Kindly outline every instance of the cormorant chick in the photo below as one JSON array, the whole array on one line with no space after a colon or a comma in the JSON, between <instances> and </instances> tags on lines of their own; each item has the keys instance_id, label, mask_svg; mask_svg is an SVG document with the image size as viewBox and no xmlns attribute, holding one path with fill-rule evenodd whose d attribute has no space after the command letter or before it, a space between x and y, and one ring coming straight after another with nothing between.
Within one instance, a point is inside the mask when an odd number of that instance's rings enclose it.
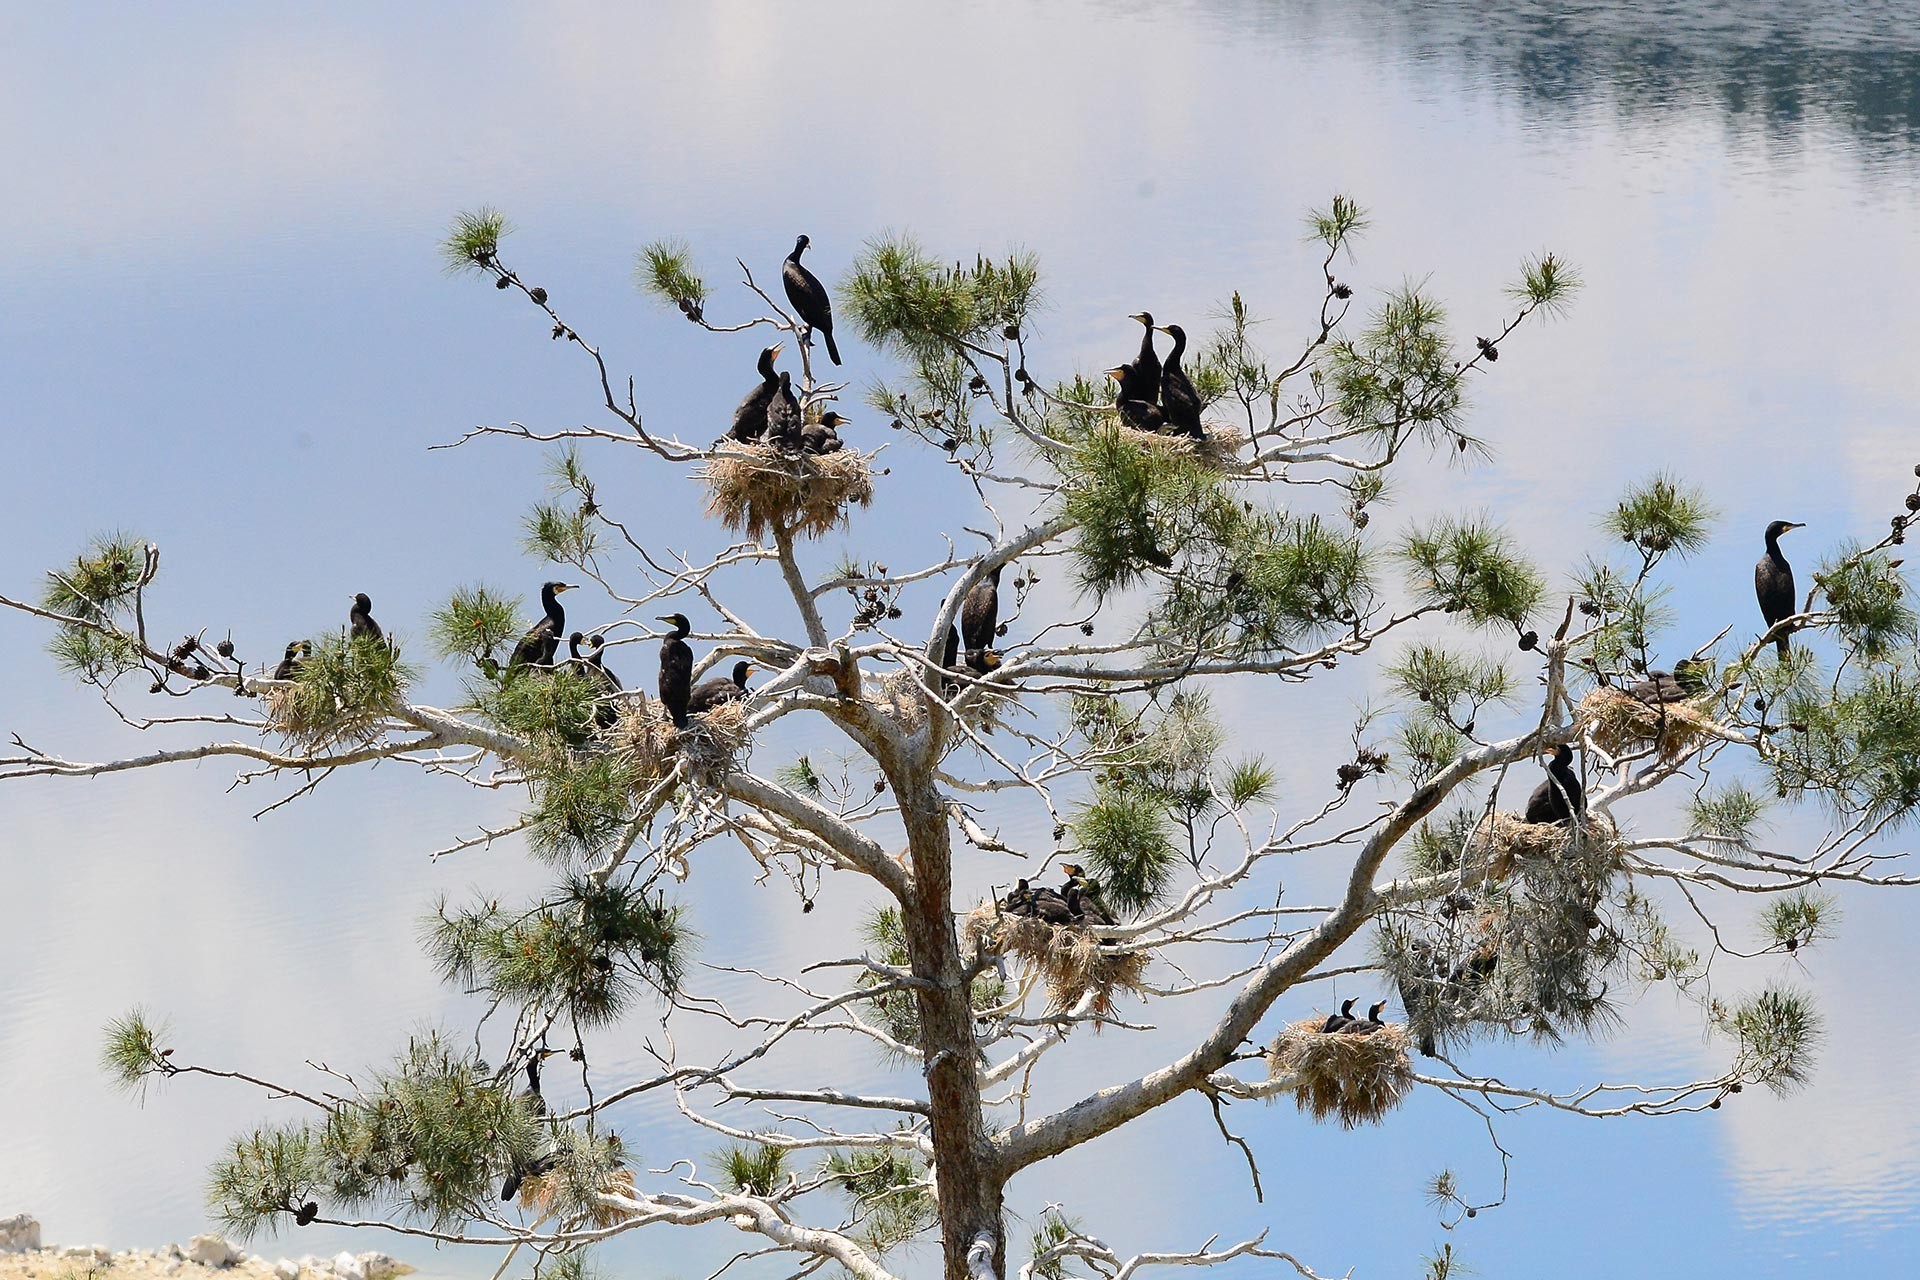
<instances>
[{"instance_id":1,"label":"cormorant chick","mask_svg":"<svg viewBox=\"0 0 1920 1280\"><path fill-rule=\"evenodd\" d=\"M845 446L838 433L838 426L851 421L835 412L830 410L822 414L818 422L805 425L801 433L801 445L803 453L819 455L838 451Z\"/></svg>"},{"instance_id":2,"label":"cormorant chick","mask_svg":"<svg viewBox=\"0 0 1920 1280\"><path fill-rule=\"evenodd\" d=\"M803 442L803 426L801 408L791 389L790 374L782 370L767 411L767 441L776 448L789 452L801 449Z\"/></svg>"},{"instance_id":3,"label":"cormorant chick","mask_svg":"<svg viewBox=\"0 0 1920 1280\"><path fill-rule=\"evenodd\" d=\"M601 691L595 714L596 724L601 729L611 728L618 716L617 695L623 692L624 686L616 674L606 667L604 659L605 638L597 634L591 638L592 653L585 660L585 668L599 683Z\"/></svg>"},{"instance_id":4,"label":"cormorant chick","mask_svg":"<svg viewBox=\"0 0 1920 1280\"><path fill-rule=\"evenodd\" d=\"M1381 1030L1385 1025L1379 1016L1387 1004L1384 1000L1369 1006L1367 1019L1363 1021L1350 1019L1347 1025L1341 1029L1344 1034L1371 1035Z\"/></svg>"},{"instance_id":5,"label":"cormorant chick","mask_svg":"<svg viewBox=\"0 0 1920 1280\"><path fill-rule=\"evenodd\" d=\"M674 628L661 644L658 690L661 702L676 728L686 728L690 695L693 654L685 639L691 629L690 623L684 614L677 613L659 618Z\"/></svg>"},{"instance_id":6,"label":"cormorant chick","mask_svg":"<svg viewBox=\"0 0 1920 1280\"><path fill-rule=\"evenodd\" d=\"M782 349L782 344L776 343L762 351L756 364L762 380L745 397L735 411L727 437L740 442L753 442L766 434L768 426L768 412L771 401L779 386L779 379L773 366Z\"/></svg>"},{"instance_id":7,"label":"cormorant chick","mask_svg":"<svg viewBox=\"0 0 1920 1280\"><path fill-rule=\"evenodd\" d=\"M1323 1033L1332 1033L1340 1031L1345 1025L1353 1021L1352 1008L1358 998L1348 998L1342 1003L1338 1012L1329 1014L1319 1029Z\"/></svg>"},{"instance_id":8,"label":"cormorant chick","mask_svg":"<svg viewBox=\"0 0 1920 1280\"><path fill-rule=\"evenodd\" d=\"M306 657L311 654L312 646L309 641L301 640L288 643L282 659L273 672L272 679L279 681L290 680L297 677Z\"/></svg>"},{"instance_id":9,"label":"cormorant chick","mask_svg":"<svg viewBox=\"0 0 1920 1280\"><path fill-rule=\"evenodd\" d=\"M362 592L354 595L349 621L350 625L350 638L355 639L367 638L378 641L384 639L384 632L371 615L371 604L369 596Z\"/></svg>"},{"instance_id":10,"label":"cormorant chick","mask_svg":"<svg viewBox=\"0 0 1920 1280\"><path fill-rule=\"evenodd\" d=\"M1780 551L1778 539L1782 533L1806 526L1794 522L1774 520L1765 529L1765 553L1755 567L1755 590L1761 612L1769 628L1795 613L1795 586L1792 568ZM1788 636L1782 633L1776 640L1777 656L1783 660L1788 656L1790 648Z\"/></svg>"},{"instance_id":11,"label":"cormorant chick","mask_svg":"<svg viewBox=\"0 0 1920 1280\"><path fill-rule=\"evenodd\" d=\"M810 238L803 234L798 237L794 248L783 264L782 276L786 294L797 315L812 330L818 330L824 339L830 360L836 367L842 363L833 335L833 322L829 297L823 285L801 262L801 256L810 245Z\"/></svg>"},{"instance_id":12,"label":"cormorant chick","mask_svg":"<svg viewBox=\"0 0 1920 1280\"><path fill-rule=\"evenodd\" d=\"M516 645L509 662L509 670L526 666L552 667L560 639L565 631L565 612L557 597L575 586L561 582L550 581L543 584L541 594L544 616Z\"/></svg>"},{"instance_id":13,"label":"cormorant chick","mask_svg":"<svg viewBox=\"0 0 1920 1280\"><path fill-rule=\"evenodd\" d=\"M960 612L960 633L965 644L968 667L978 674L984 674L993 669L988 663L987 654L993 647L998 627L998 587L1004 567L1002 563L995 566L985 578L970 588L962 601Z\"/></svg>"},{"instance_id":14,"label":"cormorant chick","mask_svg":"<svg viewBox=\"0 0 1920 1280\"><path fill-rule=\"evenodd\" d=\"M1201 403L1198 391L1180 364L1186 345L1186 336L1181 326L1169 325L1160 328L1173 339L1173 346L1162 370L1160 404L1166 427L1174 434L1201 440L1205 435L1201 420Z\"/></svg>"},{"instance_id":15,"label":"cormorant chick","mask_svg":"<svg viewBox=\"0 0 1920 1280\"><path fill-rule=\"evenodd\" d=\"M1644 679L1637 681L1628 688L1629 695L1639 701L1651 705L1684 701L1689 695L1674 673L1657 669L1649 669Z\"/></svg>"},{"instance_id":16,"label":"cormorant chick","mask_svg":"<svg viewBox=\"0 0 1920 1280\"><path fill-rule=\"evenodd\" d=\"M1159 432L1166 424L1165 416L1155 403L1140 394L1139 377L1132 366L1118 366L1105 371L1107 377L1115 380L1117 384L1115 404L1124 422L1133 429L1150 432Z\"/></svg>"},{"instance_id":17,"label":"cormorant chick","mask_svg":"<svg viewBox=\"0 0 1920 1280\"><path fill-rule=\"evenodd\" d=\"M1583 785L1572 766L1572 749L1566 744L1559 744L1547 769L1548 777L1530 795L1524 814L1525 820L1530 824L1565 823L1585 810Z\"/></svg>"},{"instance_id":18,"label":"cormorant chick","mask_svg":"<svg viewBox=\"0 0 1920 1280\"><path fill-rule=\"evenodd\" d=\"M749 661L737 661L733 668L731 678L715 677L702 681L691 690L688 709L690 714L704 714L726 704L743 699L746 695L746 681L755 668Z\"/></svg>"}]
</instances>

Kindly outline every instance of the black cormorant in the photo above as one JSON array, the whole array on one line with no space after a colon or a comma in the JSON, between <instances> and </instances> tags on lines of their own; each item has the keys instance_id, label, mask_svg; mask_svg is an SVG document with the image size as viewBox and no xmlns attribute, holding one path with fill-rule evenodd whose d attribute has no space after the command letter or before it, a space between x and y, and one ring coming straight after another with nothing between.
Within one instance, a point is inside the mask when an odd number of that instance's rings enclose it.
<instances>
[{"instance_id":1,"label":"black cormorant","mask_svg":"<svg viewBox=\"0 0 1920 1280\"><path fill-rule=\"evenodd\" d=\"M803 452L817 455L835 452L843 448L844 443L838 433L839 426L851 421L835 412L830 410L822 414L818 422L805 425L801 433L801 445Z\"/></svg>"},{"instance_id":2,"label":"black cormorant","mask_svg":"<svg viewBox=\"0 0 1920 1280\"><path fill-rule=\"evenodd\" d=\"M1067 925L1074 923L1074 915L1065 898L1053 890L1044 887L1031 890L1031 914L1051 925Z\"/></svg>"},{"instance_id":3,"label":"black cormorant","mask_svg":"<svg viewBox=\"0 0 1920 1280\"><path fill-rule=\"evenodd\" d=\"M1673 672L1649 668L1644 679L1635 682L1627 691L1631 697L1649 705L1684 701L1690 694Z\"/></svg>"},{"instance_id":4,"label":"black cormorant","mask_svg":"<svg viewBox=\"0 0 1920 1280\"><path fill-rule=\"evenodd\" d=\"M1331 1033L1339 1031L1343 1026L1353 1021L1352 1008L1358 998L1348 998L1342 1004L1338 1012L1329 1014L1319 1029L1323 1033Z\"/></svg>"},{"instance_id":5,"label":"black cormorant","mask_svg":"<svg viewBox=\"0 0 1920 1280\"><path fill-rule=\"evenodd\" d=\"M288 643L283 658L274 670L272 678L276 680L288 680L296 678L306 658L311 652L311 643L304 640Z\"/></svg>"},{"instance_id":6,"label":"black cormorant","mask_svg":"<svg viewBox=\"0 0 1920 1280\"><path fill-rule=\"evenodd\" d=\"M1167 427L1173 433L1198 439L1205 437L1201 420L1201 401L1195 387L1180 364L1186 345L1186 335L1180 325L1168 325L1160 328L1173 339L1173 347L1165 362L1161 376L1160 405Z\"/></svg>"},{"instance_id":7,"label":"black cormorant","mask_svg":"<svg viewBox=\"0 0 1920 1280\"><path fill-rule=\"evenodd\" d=\"M960 629L967 653L967 665L977 673L983 674L990 669L985 656L993 647L998 625L998 585L1004 568L1003 564L995 566L985 578L971 587L963 599L960 611Z\"/></svg>"},{"instance_id":8,"label":"black cormorant","mask_svg":"<svg viewBox=\"0 0 1920 1280\"><path fill-rule=\"evenodd\" d=\"M704 714L726 704L743 699L746 694L746 681L754 669L749 661L739 661L734 664L731 677L715 677L702 681L691 689L688 708L689 714Z\"/></svg>"},{"instance_id":9,"label":"black cormorant","mask_svg":"<svg viewBox=\"0 0 1920 1280\"><path fill-rule=\"evenodd\" d=\"M1769 628L1796 613L1794 576L1791 567L1779 549L1778 538L1782 533L1805 526L1794 522L1774 520L1765 529L1765 553L1755 567L1755 590L1762 615ZM1782 659L1787 658L1790 648L1788 636L1782 633L1776 640L1777 654Z\"/></svg>"},{"instance_id":10,"label":"black cormorant","mask_svg":"<svg viewBox=\"0 0 1920 1280\"><path fill-rule=\"evenodd\" d=\"M782 370L768 408L767 417L767 438L769 443L782 450L792 451L800 449L803 443L803 425L801 408L792 391L790 374Z\"/></svg>"},{"instance_id":11,"label":"black cormorant","mask_svg":"<svg viewBox=\"0 0 1920 1280\"><path fill-rule=\"evenodd\" d=\"M660 653L659 697L675 728L686 728L693 662L692 650L684 639L691 631L690 623L684 614L677 613L659 618L674 628L662 641Z\"/></svg>"},{"instance_id":12,"label":"black cormorant","mask_svg":"<svg viewBox=\"0 0 1920 1280\"><path fill-rule=\"evenodd\" d=\"M532 665L546 667L552 667L561 636L565 633L565 612L557 597L575 586L561 582L549 581L542 585L541 597L545 616L531 628L517 644L509 660L509 669Z\"/></svg>"},{"instance_id":13,"label":"black cormorant","mask_svg":"<svg viewBox=\"0 0 1920 1280\"><path fill-rule=\"evenodd\" d=\"M1385 1025L1379 1016L1387 1004L1384 1000L1369 1006L1367 1020L1352 1019L1341 1029L1344 1034L1371 1035L1382 1029Z\"/></svg>"},{"instance_id":14,"label":"black cormorant","mask_svg":"<svg viewBox=\"0 0 1920 1280\"><path fill-rule=\"evenodd\" d=\"M1559 744L1547 769L1548 777L1530 795L1524 816L1528 823L1537 824L1566 822L1585 812L1583 785L1572 765L1573 752L1568 744Z\"/></svg>"},{"instance_id":15,"label":"black cormorant","mask_svg":"<svg viewBox=\"0 0 1920 1280\"><path fill-rule=\"evenodd\" d=\"M1076 878L1068 881L1063 887L1061 896L1066 904L1074 923L1096 926L1114 926L1117 922L1084 881Z\"/></svg>"},{"instance_id":16,"label":"black cormorant","mask_svg":"<svg viewBox=\"0 0 1920 1280\"><path fill-rule=\"evenodd\" d=\"M350 612L350 637L354 639L368 638L379 641L385 637L381 628L371 615L371 604L369 596L365 592L355 594Z\"/></svg>"},{"instance_id":17,"label":"black cormorant","mask_svg":"<svg viewBox=\"0 0 1920 1280\"><path fill-rule=\"evenodd\" d=\"M830 360L836 367L842 363L833 336L833 322L829 297L823 285L801 262L801 256L811 243L809 237L803 234L798 237L794 249L785 261L782 274L786 294L800 319L812 330L818 330L824 339Z\"/></svg>"},{"instance_id":18,"label":"black cormorant","mask_svg":"<svg viewBox=\"0 0 1920 1280\"><path fill-rule=\"evenodd\" d=\"M1152 315L1144 311L1127 317L1142 324L1144 329L1140 349L1135 361L1124 367L1132 376L1131 387L1134 393L1129 397L1152 404L1159 400L1162 388L1163 366L1153 346L1153 334L1156 329Z\"/></svg>"},{"instance_id":19,"label":"black cormorant","mask_svg":"<svg viewBox=\"0 0 1920 1280\"><path fill-rule=\"evenodd\" d=\"M728 437L737 441L748 442L760 439L767 431L769 405L779 386L779 379L774 369L774 363L782 350L781 344L777 343L764 349L759 357L757 367L762 379L746 396L735 411Z\"/></svg>"},{"instance_id":20,"label":"black cormorant","mask_svg":"<svg viewBox=\"0 0 1920 1280\"><path fill-rule=\"evenodd\" d=\"M1165 417L1158 405L1141 395L1138 376L1132 365L1107 369L1104 374L1116 382L1115 405L1125 423L1136 430L1159 432L1165 425Z\"/></svg>"}]
</instances>

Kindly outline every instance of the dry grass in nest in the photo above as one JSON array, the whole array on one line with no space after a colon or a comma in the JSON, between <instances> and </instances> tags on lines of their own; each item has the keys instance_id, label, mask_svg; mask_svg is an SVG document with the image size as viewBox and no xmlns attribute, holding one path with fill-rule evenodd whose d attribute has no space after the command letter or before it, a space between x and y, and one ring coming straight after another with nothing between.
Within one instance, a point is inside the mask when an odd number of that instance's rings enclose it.
<instances>
[{"instance_id":1,"label":"dry grass in nest","mask_svg":"<svg viewBox=\"0 0 1920 1280\"><path fill-rule=\"evenodd\" d=\"M1223 468L1235 462L1246 437L1232 428L1203 427L1204 436L1200 440L1185 436L1142 431L1120 422L1117 427L1123 438L1137 444L1166 451L1187 453L1214 467Z\"/></svg>"},{"instance_id":2,"label":"dry grass in nest","mask_svg":"<svg viewBox=\"0 0 1920 1280\"><path fill-rule=\"evenodd\" d=\"M766 443L721 444L699 474L709 484L708 512L728 527L760 540L777 524L802 537L819 537L845 524L849 505L869 506L873 498L871 456L849 448L823 455L787 454Z\"/></svg>"},{"instance_id":3,"label":"dry grass in nest","mask_svg":"<svg viewBox=\"0 0 1920 1280\"><path fill-rule=\"evenodd\" d=\"M689 716L687 728L670 731L667 748L688 760L695 774L711 777L723 776L732 769L746 743L749 712L745 700L725 703L709 712Z\"/></svg>"},{"instance_id":4,"label":"dry grass in nest","mask_svg":"<svg viewBox=\"0 0 1920 1280\"><path fill-rule=\"evenodd\" d=\"M1588 694L1579 705L1578 716L1582 727L1596 747L1615 757L1654 746L1661 757L1671 760L1684 756L1717 725L1701 704L1691 701L1648 703L1621 689L1601 685Z\"/></svg>"},{"instance_id":5,"label":"dry grass in nest","mask_svg":"<svg viewBox=\"0 0 1920 1280\"><path fill-rule=\"evenodd\" d=\"M320 705L314 692L290 685L264 692L262 699L272 731L303 752L312 753L344 745L362 746L372 744L380 735L380 727L385 717L383 712L343 709L336 704L330 712Z\"/></svg>"},{"instance_id":6,"label":"dry grass in nest","mask_svg":"<svg viewBox=\"0 0 1920 1280\"><path fill-rule=\"evenodd\" d=\"M1500 810L1476 829L1467 849L1472 858L1486 858L1489 863L1488 878L1494 881L1506 880L1519 861L1556 860L1574 850L1609 862L1617 859L1619 836L1615 824L1604 814L1586 813L1577 824L1531 823L1514 814Z\"/></svg>"},{"instance_id":7,"label":"dry grass in nest","mask_svg":"<svg viewBox=\"0 0 1920 1280\"><path fill-rule=\"evenodd\" d=\"M1289 1023L1268 1051L1270 1077L1291 1076L1296 1082L1293 1092L1298 1109L1321 1121L1337 1115L1345 1129L1379 1121L1402 1102L1414 1083L1405 1026L1395 1023L1385 1024L1379 1031L1366 1035L1321 1032L1322 1018Z\"/></svg>"},{"instance_id":8,"label":"dry grass in nest","mask_svg":"<svg viewBox=\"0 0 1920 1280\"><path fill-rule=\"evenodd\" d=\"M1103 944L1091 930L1073 925L1054 926L1036 917L1005 913L990 901L969 913L962 926L968 945L1016 958L1024 968L1037 973L1048 990L1050 1011L1058 1014L1074 1007L1090 992L1093 996L1091 1011L1098 1017L1111 1017L1115 1011L1114 992L1121 990L1144 994L1149 958L1144 952Z\"/></svg>"},{"instance_id":9,"label":"dry grass in nest","mask_svg":"<svg viewBox=\"0 0 1920 1280\"><path fill-rule=\"evenodd\" d=\"M560 1189L558 1179L552 1175L535 1175L523 1179L517 1199L519 1205L542 1220L552 1215ZM623 1221L630 1215L628 1210L596 1201L581 1218L596 1227L606 1228ZM633 1174L629 1169L619 1168L609 1173L600 1188L603 1192L630 1197L633 1192Z\"/></svg>"},{"instance_id":10,"label":"dry grass in nest","mask_svg":"<svg viewBox=\"0 0 1920 1280\"><path fill-rule=\"evenodd\" d=\"M663 775L671 765L674 730L656 703L639 698L623 698L618 702L615 721L601 736L608 748L624 755L634 764L637 776L643 780L651 781Z\"/></svg>"}]
</instances>

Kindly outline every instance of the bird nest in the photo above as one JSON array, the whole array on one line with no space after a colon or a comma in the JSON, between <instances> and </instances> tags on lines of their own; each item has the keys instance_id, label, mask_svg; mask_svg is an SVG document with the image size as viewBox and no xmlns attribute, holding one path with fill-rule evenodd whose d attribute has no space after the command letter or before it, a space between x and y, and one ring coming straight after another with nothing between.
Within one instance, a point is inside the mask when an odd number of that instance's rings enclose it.
<instances>
[{"instance_id":1,"label":"bird nest","mask_svg":"<svg viewBox=\"0 0 1920 1280\"><path fill-rule=\"evenodd\" d=\"M1581 701L1578 710L1579 723L1596 747L1614 757L1652 747L1667 760L1682 758L1718 725L1699 702L1691 701L1648 702L1618 688L1603 686L1596 688Z\"/></svg>"},{"instance_id":2,"label":"bird nest","mask_svg":"<svg viewBox=\"0 0 1920 1280\"><path fill-rule=\"evenodd\" d=\"M1198 439L1188 436L1144 431L1120 422L1117 428L1123 438L1140 446L1170 452L1186 453L1214 467L1223 468L1236 461L1241 448L1246 442L1246 437L1234 429L1202 426L1203 436Z\"/></svg>"},{"instance_id":3,"label":"bird nest","mask_svg":"<svg viewBox=\"0 0 1920 1280\"><path fill-rule=\"evenodd\" d=\"M1111 1017L1115 1011L1114 992L1122 990L1144 995L1150 958L1146 953L1105 943L1085 926L1053 925L1036 917L1007 913L992 901L973 909L963 924L968 945L981 951L1014 957L1029 972L1037 974L1048 990L1050 1012L1064 1013L1092 994L1091 1011L1098 1017Z\"/></svg>"},{"instance_id":4,"label":"bird nest","mask_svg":"<svg viewBox=\"0 0 1920 1280\"><path fill-rule=\"evenodd\" d=\"M977 676L970 672L944 673L917 664L874 680L875 701L910 739L925 731L932 706L924 680L938 680L942 697L951 704L972 682L982 684L959 710L959 718L974 729L989 734L1001 726L1005 712L1017 704L1014 686Z\"/></svg>"},{"instance_id":5,"label":"bird nest","mask_svg":"<svg viewBox=\"0 0 1920 1280\"><path fill-rule=\"evenodd\" d=\"M1345 1129L1380 1121L1401 1103L1413 1087L1414 1075L1408 1054L1408 1037L1404 1025L1390 1022L1369 1035L1322 1031L1322 1018L1291 1023L1276 1037L1267 1054L1270 1078L1290 1077L1295 1083L1292 1091L1298 1108L1322 1122L1336 1115Z\"/></svg>"},{"instance_id":6,"label":"bird nest","mask_svg":"<svg viewBox=\"0 0 1920 1280\"><path fill-rule=\"evenodd\" d=\"M361 746L370 744L379 738L385 718L383 709L349 707L327 689L308 686L295 681L265 692L262 699L272 731L300 750L311 753L347 744Z\"/></svg>"},{"instance_id":7,"label":"bird nest","mask_svg":"<svg viewBox=\"0 0 1920 1280\"><path fill-rule=\"evenodd\" d=\"M1582 861L1603 864L1603 872L1617 865L1621 846L1617 827L1605 814L1585 813L1575 824L1531 823L1510 812L1498 811L1476 829L1468 844L1469 856L1488 861L1488 879L1498 882L1507 879L1521 862L1559 862L1577 857Z\"/></svg>"},{"instance_id":8,"label":"bird nest","mask_svg":"<svg viewBox=\"0 0 1920 1280\"><path fill-rule=\"evenodd\" d=\"M849 505L870 506L874 495L869 455L849 448L821 455L787 453L762 443L720 445L699 474L709 484L708 512L728 527L758 540L777 525L803 537L820 537L845 524Z\"/></svg>"},{"instance_id":9,"label":"bird nest","mask_svg":"<svg viewBox=\"0 0 1920 1280\"><path fill-rule=\"evenodd\" d=\"M563 1201L565 1190L561 1176L555 1173L540 1175L530 1175L522 1181L517 1198L519 1206L541 1220L552 1216ZM579 1217L597 1228L607 1228L624 1221L630 1216L630 1211L595 1198ZM602 1193L631 1198L634 1190L633 1173L626 1168L616 1168L607 1174L600 1187Z\"/></svg>"},{"instance_id":10,"label":"bird nest","mask_svg":"<svg viewBox=\"0 0 1920 1280\"><path fill-rule=\"evenodd\" d=\"M744 701L728 702L703 714L691 715L686 729L674 728L658 703L634 699L622 699L615 722L604 734L603 740L610 749L623 753L633 766L637 782L643 785L667 775L678 758L686 758L695 777L715 778L726 775L736 763L748 739L747 721L749 713Z\"/></svg>"}]
</instances>

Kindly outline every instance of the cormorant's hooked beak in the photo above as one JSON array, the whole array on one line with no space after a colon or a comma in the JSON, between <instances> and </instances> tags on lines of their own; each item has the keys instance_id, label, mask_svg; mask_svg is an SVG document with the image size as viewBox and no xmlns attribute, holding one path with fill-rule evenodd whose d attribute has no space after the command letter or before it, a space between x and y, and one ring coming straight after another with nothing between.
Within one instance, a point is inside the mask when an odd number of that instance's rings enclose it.
<instances>
[{"instance_id":1,"label":"cormorant's hooked beak","mask_svg":"<svg viewBox=\"0 0 1920 1280\"><path fill-rule=\"evenodd\" d=\"M1171 337L1172 333L1170 326L1157 326L1152 326L1156 332L1164 333Z\"/></svg>"},{"instance_id":2,"label":"cormorant's hooked beak","mask_svg":"<svg viewBox=\"0 0 1920 1280\"><path fill-rule=\"evenodd\" d=\"M556 585L554 589L556 594L562 593L569 590L577 589L578 584L567 584L561 583Z\"/></svg>"},{"instance_id":3,"label":"cormorant's hooked beak","mask_svg":"<svg viewBox=\"0 0 1920 1280\"><path fill-rule=\"evenodd\" d=\"M675 622L673 616L669 615L656 616L656 620L669 623Z\"/></svg>"},{"instance_id":4,"label":"cormorant's hooked beak","mask_svg":"<svg viewBox=\"0 0 1920 1280\"><path fill-rule=\"evenodd\" d=\"M1136 322L1147 324L1150 318L1149 313L1142 312L1129 315L1127 318Z\"/></svg>"},{"instance_id":5,"label":"cormorant's hooked beak","mask_svg":"<svg viewBox=\"0 0 1920 1280\"><path fill-rule=\"evenodd\" d=\"M1806 527L1805 523L1795 522L1784 522L1784 532Z\"/></svg>"},{"instance_id":6,"label":"cormorant's hooked beak","mask_svg":"<svg viewBox=\"0 0 1920 1280\"><path fill-rule=\"evenodd\" d=\"M1126 366L1117 366L1103 371L1106 377L1117 380L1125 373Z\"/></svg>"},{"instance_id":7,"label":"cormorant's hooked beak","mask_svg":"<svg viewBox=\"0 0 1920 1280\"><path fill-rule=\"evenodd\" d=\"M770 349L770 358L774 360L778 359L784 348L783 342L776 342Z\"/></svg>"}]
</instances>

